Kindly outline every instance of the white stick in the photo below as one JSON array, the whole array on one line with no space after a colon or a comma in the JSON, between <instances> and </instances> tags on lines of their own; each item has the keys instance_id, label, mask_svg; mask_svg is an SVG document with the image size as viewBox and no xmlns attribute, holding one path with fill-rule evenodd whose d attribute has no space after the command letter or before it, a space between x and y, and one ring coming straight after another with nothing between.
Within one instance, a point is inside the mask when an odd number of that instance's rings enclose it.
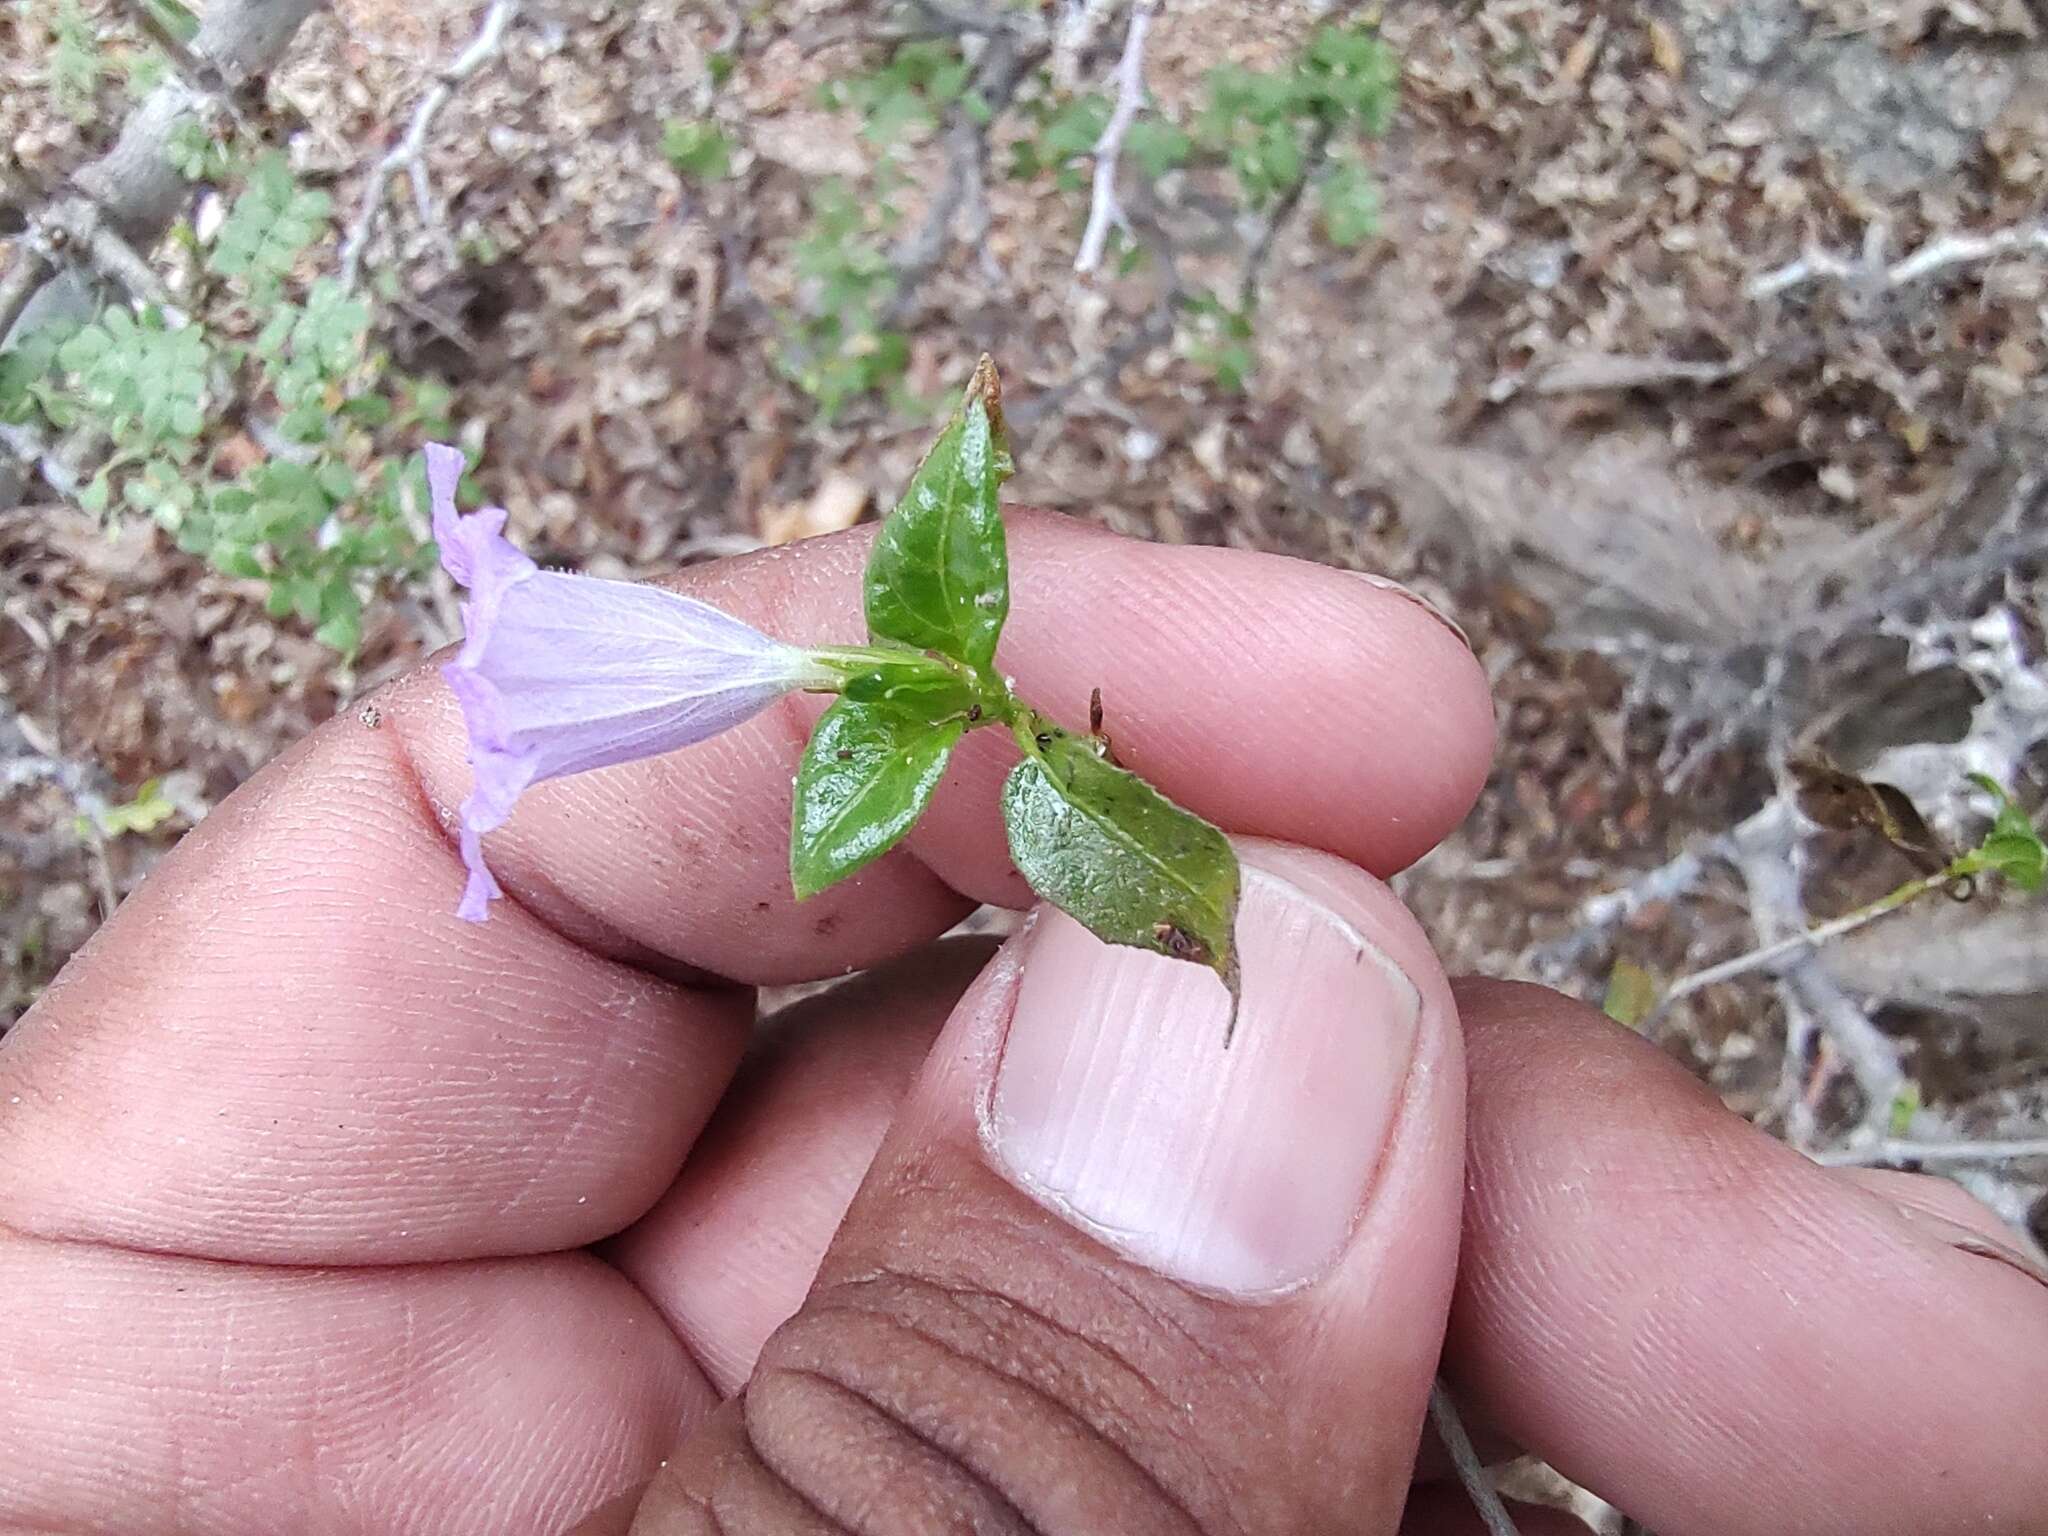
<instances>
[{"instance_id":1,"label":"white stick","mask_svg":"<svg viewBox=\"0 0 2048 1536\"><path fill-rule=\"evenodd\" d=\"M1946 235L1934 240L1888 266L1818 249L1753 279L1745 289L1752 300L1769 298L1819 279L1842 281L1864 280L1885 291L1905 287L1951 267L1977 263L2029 250L2048 251L2048 223L2003 228L1981 235Z\"/></svg>"},{"instance_id":2,"label":"white stick","mask_svg":"<svg viewBox=\"0 0 2048 1536\"><path fill-rule=\"evenodd\" d=\"M409 175L423 220L430 218L432 207L424 158L427 136L437 115L455 94L455 89L501 51L506 31L520 8L520 0L494 0L475 36L457 57L443 69L415 109L410 125L400 142L373 167L356 216L346 236L341 254L340 279L344 288L352 290L359 282L364 254L376 227L388 183L402 171Z\"/></svg>"},{"instance_id":3,"label":"white stick","mask_svg":"<svg viewBox=\"0 0 2048 1536\"><path fill-rule=\"evenodd\" d=\"M2048 1158L2048 1137L2037 1138L1942 1141L1889 1138L1809 1154L1822 1164L1832 1166L1867 1166L1911 1161L1926 1164L1966 1162L2002 1162L2025 1158Z\"/></svg>"},{"instance_id":4,"label":"white stick","mask_svg":"<svg viewBox=\"0 0 2048 1536\"><path fill-rule=\"evenodd\" d=\"M1950 884L1954 877L1938 874L1918 879L1876 903L1790 935L1730 959L1690 973L1673 982L1659 1001L1661 1007L1716 983L1771 967L1786 958L1817 947L1899 910L1916 897Z\"/></svg>"},{"instance_id":5,"label":"white stick","mask_svg":"<svg viewBox=\"0 0 2048 1536\"><path fill-rule=\"evenodd\" d=\"M1117 96L1113 111L1095 146L1091 211L1073 269L1083 275L1092 273L1100 266L1111 227L1128 227L1115 189L1123 138L1142 107L1145 91L1144 52L1147 33L1159 7L1159 0L1135 0L1123 51L1116 70Z\"/></svg>"}]
</instances>

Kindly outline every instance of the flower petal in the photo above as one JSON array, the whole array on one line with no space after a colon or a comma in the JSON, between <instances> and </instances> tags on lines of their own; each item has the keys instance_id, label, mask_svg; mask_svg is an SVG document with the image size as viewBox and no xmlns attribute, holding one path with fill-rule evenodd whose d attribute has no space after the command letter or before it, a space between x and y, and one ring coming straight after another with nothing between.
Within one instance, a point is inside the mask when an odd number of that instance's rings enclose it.
<instances>
[{"instance_id":1,"label":"flower petal","mask_svg":"<svg viewBox=\"0 0 2048 1536\"><path fill-rule=\"evenodd\" d=\"M470 588L461 652L442 668L463 710L475 781L461 809L461 847L470 875L458 915L480 921L499 888L482 857L482 835L507 820L520 793L539 780L657 755L707 739L745 721L786 692L828 680L806 651L773 640L713 606L659 588L542 570L501 535L507 514L493 507L465 516L454 509L454 488L463 464L459 452L435 446L427 451L435 530L446 570Z\"/></svg>"}]
</instances>

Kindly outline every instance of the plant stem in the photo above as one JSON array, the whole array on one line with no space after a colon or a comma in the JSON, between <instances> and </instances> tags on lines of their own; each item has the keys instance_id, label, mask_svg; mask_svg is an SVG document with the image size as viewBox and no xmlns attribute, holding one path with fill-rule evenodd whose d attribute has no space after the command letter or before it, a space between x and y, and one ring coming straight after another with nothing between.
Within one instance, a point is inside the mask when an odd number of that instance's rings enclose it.
<instances>
[{"instance_id":1,"label":"plant stem","mask_svg":"<svg viewBox=\"0 0 2048 1536\"><path fill-rule=\"evenodd\" d=\"M1975 872L1967 853L1936 873L1911 880L1862 907L1841 916L1680 978L1665 992L1658 1004L1659 1009L1707 986L1762 969L1862 927L1928 893Z\"/></svg>"}]
</instances>

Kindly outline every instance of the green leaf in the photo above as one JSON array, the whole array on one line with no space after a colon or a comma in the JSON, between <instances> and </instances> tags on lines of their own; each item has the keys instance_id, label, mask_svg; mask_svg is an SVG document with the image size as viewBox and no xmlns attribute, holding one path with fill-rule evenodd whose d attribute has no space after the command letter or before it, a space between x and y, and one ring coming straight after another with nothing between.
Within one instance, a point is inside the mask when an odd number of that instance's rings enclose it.
<instances>
[{"instance_id":1,"label":"green leaf","mask_svg":"<svg viewBox=\"0 0 2048 1536\"><path fill-rule=\"evenodd\" d=\"M912 702L866 702L842 697L821 718L808 743L797 775L791 843L791 878L797 897L804 900L856 871L896 845L922 813L943 774L952 747L967 726L964 717L938 719Z\"/></svg>"},{"instance_id":2,"label":"green leaf","mask_svg":"<svg viewBox=\"0 0 2048 1536\"><path fill-rule=\"evenodd\" d=\"M984 669L992 659L1009 607L1006 544L996 490L1012 469L1001 412L999 382L992 362L984 357L977 367L965 401L928 452L897 505L883 522L865 573L865 606L870 631L877 637L936 651Z\"/></svg>"},{"instance_id":3,"label":"green leaf","mask_svg":"<svg viewBox=\"0 0 2048 1536\"><path fill-rule=\"evenodd\" d=\"M1239 863L1223 832L1168 800L1143 780L1103 759L1095 742L1036 721L1026 755L1005 785L1003 807L1012 859L1033 890L1108 942L1133 946L1207 965L1224 981L1235 1006L1239 982L1234 930L1240 887Z\"/></svg>"},{"instance_id":4,"label":"green leaf","mask_svg":"<svg viewBox=\"0 0 2048 1536\"><path fill-rule=\"evenodd\" d=\"M38 390L53 374L60 351L76 329L73 321L55 321L41 324L19 335L12 346L0 351L0 422L19 423L27 421L39 412Z\"/></svg>"},{"instance_id":5,"label":"green leaf","mask_svg":"<svg viewBox=\"0 0 2048 1536\"><path fill-rule=\"evenodd\" d=\"M144 782L138 789L133 799L125 803L107 806L79 819L81 836L89 836L92 827L111 839L130 833L147 834L177 814L178 807L166 796L161 780L153 778Z\"/></svg>"},{"instance_id":6,"label":"green leaf","mask_svg":"<svg viewBox=\"0 0 2048 1536\"><path fill-rule=\"evenodd\" d=\"M56 359L57 365L69 372L82 372L91 368L114 347L113 338L103 325L88 325L77 332L58 349Z\"/></svg>"},{"instance_id":7,"label":"green leaf","mask_svg":"<svg viewBox=\"0 0 2048 1536\"><path fill-rule=\"evenodd\" d=\"M1922 1090L1917 1082L1907 1081L1896 1092L1889 1107L1888 1132L1894 1139L1909 1135L1913 1121L1923 1107Z\"/></svg>"},{"instance_id":8,"label":"green leaf","mask_svg":"<svg viewBox=\"0 0 2048 1536\"><path fill-rule=\"evenodd\" d=\"M1998 809L1992 826L1970 855L1958 863L1969 863L1973 869L1993 870L2028 892L2040 889L2048 875L2048 848L2032 821L2002 785L1985 774L1970 774L1971 780L1993 797Z\"/></svg>"},{"instance_id":9,"label":"green leaf","mask_svg":"<svg viewBox=\"0 0 2048 1536\"><path fill-rule=\"evenodd\" d=\"M267 295L275 291L278 280L289 272L302 251L322 235L332 202L324 191L300 188L283 153L274 151L259 158L249 172L248 182L223 222L208 257L208 265L217 275L247 277L253 290Z\"/></svg>"},{"instance_id":10,"label":"green leaf","mask_svg":"<svg viewBox=\"0 0 2048 1536\"><path fill-rule=\"evenodd\" d=\"M708 121L671 120L664 128L661 145L663 155L680 174L699 182L723 180L731 174L734 142L716 123Z\"/></svg>"},{"instance_id":11,"label":"green leaf","mask_svg":"<svg viewBox=\"0 0 2048 1536\"><path fill-rule=\"evenodd\" d=\"M1153 118L1140 118L1131 124L1124 142L1125 150L1145 175L1154 180L1185 164L1192 154L1193 141L1189 134L1173 123Z\"/></svg>"},{"instance_id":12,"label":"green leaf","mask_svg":"<svg viewBox=\"0 0 2048 1536\"><path fill-rule=\"evenodd\" d=\"M95 27L76 0L60 0L51 10L50 33L53 44L47 64L47 79L58 108L80 125L91 121L95 112L95 95L104 71Z\"/></svg>"},{"instance_id":13,"label":"green leaf","mask_svg":"<svg viewBox=\"0 0 2048 1536\"><path fill-rule=\"evenodd\" d=\"M1612 1019L1630 1029L1637 1029L1655 1011L1660 990L1654 977L1644 967L1624 958L1616 961L1610 975L1603 1003L1603 1011Z\"/></svg>"},{"instance_id":14,"label":"green leaf","mask_svg":"<svg viewBox=\"0 0 2048 1536\"><path fill-rule=\"evenodd\" d=\"M1377 183L1368 171L1356 161L1347 159L1338 163L1319 181L1316 189L1326 235L1332 243L1342 248L1356 247L1379 233L1382 204Z\"/></svg>"},{"instance_id":15,"label":"green leaf","mask_svg":"<svg viewBox=\"0 0 2048 1536\"><path fill-rule=\"evenodd\" d=\"M1046 120L1040 137L1043 161L1049 164L1057 164L1092 152L1104 132L1112 111L1110 102L1104 96L1089 94L1074 99L1062 106Z\"/></svg>"}]
</instances>

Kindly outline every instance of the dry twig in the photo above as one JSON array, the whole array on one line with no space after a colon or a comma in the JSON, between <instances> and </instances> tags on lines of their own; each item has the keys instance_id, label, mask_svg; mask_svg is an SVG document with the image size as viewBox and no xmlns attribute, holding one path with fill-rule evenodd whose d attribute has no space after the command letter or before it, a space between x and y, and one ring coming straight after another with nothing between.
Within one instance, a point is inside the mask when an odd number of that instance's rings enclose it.
<instances>
[{"instance_id":1,"label":"dry twig","mask_svg":"<svg viewBox=\"0 0 2048 1536\"><path fill-rule=\"evenodd\" d=\"M1159 0L1134 0L1125 45L1116 70L1117 93L1114 108L1093 150L1093 184L1089 217L1073 267L1077 274L1091 274L1100 266L1111 228L1130 229L1116 192L1116 180L1123 141L1142 106L1145 94L1144 55L1147 33L1159 7Z\"/></svg>"},{"instance_id":2,"label":"dry twig","mask_svg":"<svg viewBox=\"0 0 2048 1536\"><path fill-rule=\"evenodd\" d=\"M1854 258L1822 249L1810 250L1799 258L1754 278L1744 290L1753 301L1771 298L1821 279L1852 283L1883 291L1897 290L1957 266L1974 264L2025 251L2048 252L2048 222L2008 227L1981 235L1951 234L1936 238L1896 262L1884 262L1882 230L1874 226L1862 257Z\"/></svg>"},{"instance_id":3,"label":"dry twig","mask_svg":"<svg viewBox=\"0 0 2048 1536\"><path fill-rule=\"evenodd\" d=\"M1999 1163L2025 1159L2048 1159L2048 1135L2010 1139L1952 1140L1931 1140L1902 1137L1884 1137L1873 1141L1812 1153L1816 1161L1829 1166L1872 1166L1911 1163L1934 1165L1961 1163Z\"/></svg>"},{"instance_id":4,"label":"dry twig","mask_svg":"<svg viewBox=\"0 0 2048 1536\"><path fill-rule=\"evenodd\" d=\"M367 246L375 231L387 187L394 177L405 172L413 188L416 210L423 226L433 230L436 223L425 155L427 137L435 119L462 84L502 51L505 36L520 8L520 0L494 0L476 34L456 58L443 68L418 104L403 138L373 167L356 216L345 238L340 259L340 282L351 291L358 283Z\"/></svg>"},{"instance_id":5,"label":"dry twig","mask_svg":"<svg viewBox=\"0 0 2048 1536\"><path fill-rule=\"evenodd\" d=\"M1908 882L1880 901L1677 979L1664 993L1658 1006L1664 1007L1706 987L1752 973L1770 969L1838 937L1857 930L1897 910L1918 897L1951 884L1951 878L1942 872Z\"/></svg>"},{"instance_id":6,"label":"dry twig","mask_svg":"<svg viewBox=\"0 0 2048 1536\"><path fill-rule=\"evenodd\" d=\"M986 223L986 169L989 152L988 124L1005 108L1045 55L1046 44L994 15L979 24L987 41L974 74L973 92L989 109L986 114L973 113L957 103L949 109L945 128L946 176L917 230L905 238L890 255L897 282L886 315L890 325L902 323L915 298L918 285L938 267L948 249L955 222L966 207L978 208L974 222L982 227L971 236L978 241ZM947 26L967 27L972 18L948 11L943 14Z\"/></svg>"},{"instance_id":7,"label":"dry twig","mask_svg":"<svg viewBox=\"0 0 2048 1536\"><path fill-rule=\"evenodd\" d=\"M1461 1485L1471 1500L1489 1536L1518 1536L1517 1528L1489 1477L1463 1424L1462 1417L1443 1380L1439 1377L1432 1385L1429 1408L1431 1421L1449 1457Z\"/></svg>"}]
</instances>

